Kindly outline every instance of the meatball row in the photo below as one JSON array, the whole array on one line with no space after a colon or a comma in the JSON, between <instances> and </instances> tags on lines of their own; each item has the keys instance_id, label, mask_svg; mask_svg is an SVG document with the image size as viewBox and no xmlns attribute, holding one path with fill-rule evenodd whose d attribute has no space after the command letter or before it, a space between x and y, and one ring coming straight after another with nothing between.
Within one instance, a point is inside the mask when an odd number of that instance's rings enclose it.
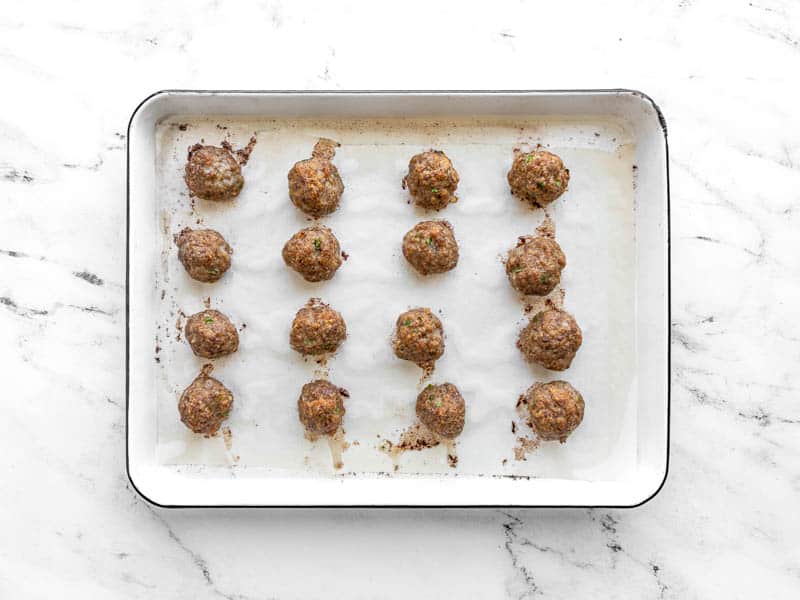
<instances>
[{"instance_id":1,"label":"meatball row","mask_svg":"<svg viewBox=\"0 0 800 600\"><path fill-rule=\"evenodd\" d=\"M543 296L552 292L560 281L561 271L566 267L566 258L559 244L550 235L521 236L516 246L509 251L505 266L510 285L522 294ZM342 253L339 241L327 226L315 225L297 231L283 246L282 257L286 265L298 273L308 282L330 281L342 264ZM455 268L459 259L459 248L452 225L445 219L419 222L403 236L402 253L410 265L423 276L448 272ZM194 230L186 228L173 238L177 246L179 259L191 278L206 283L217 282L230 267L233 249L219 232L209 229Z\"/></svg>"},{"instance_id":2,"label":"meatball row","mask_svg":"<svg viewBox=\"0 0 800 600\"><path fill-rule=\"evenodd\" d=\"M345 187L333 159L340 143L322 137L315 145L310 158L298 161L292 166L287 175L290 200L298 209L315 218L327 216L338 208ZM223 202L237 198L244 185L242 167L250 153L244 152L244 158L239 160L228 143L221 146L195 144L189 148L184 178L191 195L210 201ZM533 207L544 207L562 195L567 189L570 173L559 156L539 148L527 153L515 148L514 157L507 178L512 194ZM438 211L457 201L456 191L460 178L450 159L441 151L433 149L416 154L410 159L407 173L402 180L402 187L408 190L415 204L421 208Z\"/></svg>"}]
</instances>

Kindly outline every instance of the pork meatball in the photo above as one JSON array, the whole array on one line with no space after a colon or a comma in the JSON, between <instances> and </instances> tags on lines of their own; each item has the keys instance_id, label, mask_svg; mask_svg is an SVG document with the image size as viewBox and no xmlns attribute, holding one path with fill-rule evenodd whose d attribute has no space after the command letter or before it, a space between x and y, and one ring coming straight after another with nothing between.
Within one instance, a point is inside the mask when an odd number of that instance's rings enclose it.
<instances>
[{"instance_id":1,"label":"pork meatball","mask_svg":"<svg viewBox=\"0 0 800 600\"><path fill-rule=\"evenodd\" d=\"M523 294L543 296L549 294L559 284L561 272L566 264L566 258L558 243L552 237L540 236L526 236L520 237L517 246L510 251L506 263L506 273L513 288Z\"/></svg>"},{"instance_id":2,"label":"pork meatball","mask_svg":"<svg viewBox=\"0 0 800 600\"><path fill-rule=\"evenodd\" d=\"M457 264L459 256L459 250L452 226L448 221L424 221L419 223L406 233L403 239L402 249L405 257L416 270L423 275L446 272L454 268Z\"/></svg>"},{"instance_id":3,"label":"pork meatball","mask_svg":"<svg viewBox=\"0 0 800 600\"><path fill-rule=\"evenodd\" d=\"M288 173L289 193L291 200L295 206L307 214L314 217L321 217L332 213L338 208L341 195L345 189L337 168L332 162L338 143L328 139L320 139L314 147L311 158L297 162Z\"/></svg>"},{"instance_id":4,"label":"pork meatball","mask_svg":"<svg viewBox=\"0 0 800 600\"><path fill-rule=\"evenodd\" d=\"M342 263L341 252L339 242L330 229L324 226L319 225L300 230L289 239L284 246L282 252L283 259L286 264L301 275L306 281L317 282L331 279Z\"/></svg>"},{"instance_id":5,"label":"pork meatball","mask_svg":"<svg viewBox=\"0 0 800 600\"><path fill-rule=\"evenodd\" d=\"M190 276L197 281L210 283L218 281L230 267L231 263L232 248L218 232L210 229L196 230L185 228L174 238L178 248L178 258Z\"/></svg>"},{"instance_id":6,"label":"pork meatball","mask_svg":"<svg viewBox=\"0 0 800 600\"><path fill-rule=\"evenodd\" d=\"M442 323L428 308L416 308L400 314L396 322L396 328L393 340L393 350L398 358L414 362L422 366L430 364L443 355L445 346Z\"/></svg>"},{"instance_id":7,"label":"pork meatball","mask_svg":"<svg viewBox=\"0 0 800 600\"><path fill-rule=\"evenodd\" d=\"M346 324L340 313L331 308L319 299L313 298L297 312L292 324L290 334L290 344L293 349L301 354L314 356L336 351L346 337Z\"/></svg>"},{"instance_id":8,"label":"pork meatball","mask_svg":"<svg viewBox=\"0 0 800 600\"><path fill-rule=\"evenodd\" d=\"M507 177L513 195L535 207L543 207L554 201L566 191L570 176L569 171L558 156L545 150L536 150L531 152L515 152L513 163Z\"/></svg>"},{"instance_id":9,"label":"pork meatball","mask_svg":"<svg viewBox=\"0 0 800 600\"><path fill-rule=\"evenodd\" d=\"M449 203L458 201L455 192L459 181L459 177L450 160L443 152L436 150L431 150L413 156L410 161L408 173L403 180L403 187L408 189L415 202L419 207L436 210L440 210L446 207Z\"/></svg>"},{"instance_id":10,"label":"pork meatball","mask_svg":"<svg viewBox=\"0 0 800 600\"><path fill-rule=\"evenodd\" d=\"M205 200L216 201L228 201L239 195L244 183L240 164L228 148L207 145L195 144L189 148L188 159L185 168L185 181L192 195Z\"/></svg>"},{"instance_id":11,"label":"pork meatball","mask_svg":"<svg viewBox=\"0 0 800 600\"><path fill-rule=\"evenodd\" d=\"M239 339L236 328L224 314L216 310L208 309L190 316L187 320L185 327L185 337L195 355L203 358L214 359L233 353L238 349Z\"/></svg>"},{"instance_id":12,"label":"pork meatball","mask_svg":"<svg viewBox=\"0 0 800 600\"><path fill-rule=\"evenodd\" d=\"M341 426L345 412L343 398L350 396L345 389L339 388L326 380L316 380L303 385L298 402L299 421L304 425L307 432L313 435L329 435L335 433Z\"/></svg>"},{"instance_id":13,"label":"pork meatball","mask_svg":"<svg viewBox=\"0 0 800 600\"><path fill-rule=\"evenodd\" d=\"M568 383L564 381L554 381L549 383L537 383L531 386L520 399L521 403L525 405L529 415L529 424L541 440L552 441L557 440L564 443L569 435L579 426L583 419L585 404L582 395Z\"/></svg>"},{"instance_id":14,"label":"pork meatball","mask_svg":"<svg viewBox=\"0 0 800 600\"><path fill-rule=\"evenodd\" d=\"M563 371L569 367L582 342L582 332L573 317L565 311L552 308L537 313L520 333L517 343L518 347L529 362L539 364L550 370Z\"/></svg>"},{"instance_id":15,"label":"pork meatball","mask_svg":"<svg viewBox=\"0 0 800 600\"><path fill-rule=\"evenodd\" d=\"M465 422L465 402L456 386L450 383L434 385L429 385L421 391L417 398L416 405L416 414L420 421L433 433L443 438L451 439L456 437L462 432Z\"/></svg>"},{"instance_id":16,"label":"pork meatball","mask_svg":"<svg viewBox=\"0 0 800 600\"><path fill-rule=\"evenodd\" d=\"M212 364L206 364L199 374L181 395L178 406L181 420L191 431L209 436L216 433L224 420L229 416L233 403L233 394L218 380L209 375L213 369Z\"/></svg>"}]
</instances>

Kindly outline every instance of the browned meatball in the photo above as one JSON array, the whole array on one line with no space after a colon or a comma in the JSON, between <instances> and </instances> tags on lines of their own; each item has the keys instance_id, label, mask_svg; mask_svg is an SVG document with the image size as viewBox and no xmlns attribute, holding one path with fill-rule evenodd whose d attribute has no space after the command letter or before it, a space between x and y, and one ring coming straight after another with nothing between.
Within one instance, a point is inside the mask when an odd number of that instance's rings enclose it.
<instances>
[{"instance_id":1,"label":"browned meatball","mask_svg":"<svg viewBox=\"0 0 800 600\"><path fill-rule=\"evenodd\" d=\"M300 230L291 237L283 247L282 254L285 263L300 274L306 281L317 282L331 279L342 263L340 246L338 241L330 229L324 226L318 225Z\"/></svg>"},{"instance_id":2,"label":"browned meatball","mask_svg":"<svg viewBox=\"0 0 800 600\"><path fill-rule=\"evenodd\" d=\"M548 383L537 383L531 386L520 399L521 403L525 405L528 411L530 419L529 423L540 439L549 441L556 440L564 443L569 435L579 426L583 418L585 405L582 395L568 383L564 381L555 381Z\"/></svg>"},{"instance_id":3,"label":"browned meatball","mask_svg":"<svg viewBox=\"0 0 800 600\"><path fill-rule=\"evenodd\" d=\"M308 433L315 435L329 435L335 433L342 423L345 412L343 398L349 396L346 390L339 388L326 380L316 380L303 386L298 402L299 419L304 426Z\"/></svg>"},{"instance_id":4,"label":"browned meatball","mask_svg":"<svg viewBox=\"0 0 800 600\"><path fill-rule=\"evenodd\" d=\"M556 309L547 309L536 314L525 328L520 333L517 345L528 361L539 364L548 369L560 371L567 369L571 363L582 342L582 332L573 317L565 311Z\"/></svg>"},{"instance_id":5,"label":"browned meatball","mask_svg":"<svg viewBox=\"0 0 800 600\"><path fill-rule=\"evenodd\" d=\"M446 207L449 203L458 201L455 192L459 181L459 177L450 160L442 151L431 150L413 156L410 161L408 173L403 180L403 187L408 189L418 206L429 209L440 210Z\"/></svg>"},{"instance_id":6,"label":"browned meatball","mask_svg":"<svg viewBox=\"0 0 800 600\"><path fill-rule=\"evenodd\" d=\"M423 365L431 363L443 355L445 346L442 323L428 308L417 308L401 313L396 322L396 329L393 341L393 348L397 357Z\"/></svg>"},{"instance_id":7,"label":"browned meatball","mask_svg":"<svg viewBox=\"0 0 800 600\"><path fill-rule=\"evenodd\" d=\"M316 217L328 215L337 209L344 187L337 168L332 162L338 143L327 139L320 139L314 147L311 158L297 162L288 173L289 191L290 197L295 206L307 214Z\"/></svg>"},{"instance_id":8,"label":"browned meatball","mask_svg":"<svg viewBox=\"0 0 800 600\"><path fill-rule=\"evenodd\" d=\"M515 152L513 163L508 175L508 181L513 195L535 207L543 207L552 202L566 191L569 180L569 170L565 168L561 159L555 154L542 150L537 150L530 152Z\"/></svg>"},{"instance_id":9,"label":"browned meatball","mask_svg":"<svg viewBox=\"0 0 800 600\"><path fill-rule=\"evenodd\" d=\"M421 422L431 431L441 437L451 439L456 437L462 432L465 422L465 402L456 386L450 383L435 385L429 385L421 391L417 398L416 405L416 413Z\"/></svg>"},{"instance_id":10,"label":"browned meatball","mask_svg":"<svg viewBox=\"0 0 800 600\"><path fill-rule=\"evenodd\" d=\"M417 224L404 235L402 248L404 256L417 271L423 275L446 272L454 268L457 264L459 256L459 251L451 223L445 221L424 221Z\"/></svg>"},{"instance_id":11,"label":"browned meatball","mask_svg":"<svg viewBox=\"0 0 800 600\"><path fill-rule=\"evenodd\" d=\"M178 257L188 273L194 280L210 283L219 280L230 267L233 250L223 237L216 231L208 229L200 230L192 230L186 227L174 238L178 248Z\"/></svg>"},{"instance_id":12,"label":"browned meatball","mask_svg":"<svg viewBox=\"0 0 800 600\"><path fill-rule=\"evenodd\" d=\"M297 312L292 324L290 334L290 344L293 349L304 355L319 355L335 351L345 339L347 334L345 322L340 313L334 310L317 298L313 298L302 308Z\"/></svg>"},{"instance_id":13,"label":"browned meatball","mask_svg":"<svg viewBox=\"0 0 800 600\"><path fill-rule=\"evenodd\" d=\"M550 293L560 281L561 270L566 266L566 259L563 252L558 244L553 238L546 236L524 236L519 238L519 243L509 253L506 263L506 272L512 287L523 294L544 296Z\"/></svg>"},{"instance_id":14,"label":"browned meatball","mask_svg":"<svg viewBox=\"0 0 800 600\"><path fill-rule=\"evenodd\" d=\"M224 314L215 310L208 309L190 316L187 320L185 328L185 336L195 355L204 358L215 359L233 353L238 349L239 339L236 328Z\"/></svg>"},{"instance_id":15,"label":"browned meatball","mask_svg":"<svg viewBox=\"0 0 800 600\"><path fill-rule=\"evenodd\" d=\"M215 434L224 420L229 416L233 403L233 394L218 380L209 375L213 368L212 364L206 364L199 374L181 395L178 406L182 422L194 432L209 435Z\"/></svg>"},{"instance_id":16,"label":"browned meatball","mask_svg":"<svg viewBox=\"0 0 800 600\"><path fill-rule=\"evenodd\" d=\"M206 200L217 201L226 201L235 198L240 192L244 183L240 165L232 153L226 148L207 145L195 144L189 148L188 158L185 169L185 181L192 195Z\"/></svg>"}]
</instances>

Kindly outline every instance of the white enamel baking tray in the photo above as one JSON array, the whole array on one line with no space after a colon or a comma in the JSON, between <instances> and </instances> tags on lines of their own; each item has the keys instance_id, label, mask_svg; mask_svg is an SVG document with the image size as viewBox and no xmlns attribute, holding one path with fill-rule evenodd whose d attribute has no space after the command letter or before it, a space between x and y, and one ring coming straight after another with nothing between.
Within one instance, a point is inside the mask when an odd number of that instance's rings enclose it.
<instances>
[{"instance_id":1,"label":"white enamel baking tray","mask_svg":"<svg viewBox=\"0 0 800 600\"><path fill-rule=\"evenodd\" d=\"M584 91L468 92L257 92L163 91L144 99L131 116L128 139L127 467L130 481L145 499L160 506L637 506L655 495L666 480L669 442L669 208L666 124L651 98L630 89ZM569 371L556 373L527 366L513 344L526 319L525 304L507 285L501 258L519 235L532 233L545 217L510 196L505 178L515 148L539 144L561 155L572 172L569 190L547 210L568 260L558 295L583 328L584 343ZM431 380L456 382L467 402L467 423L458 441L458 466L448 467L444 447L403 454L396 472L390 457L378 448L384 439L393 440L413 421L413 404L421 384L419 370L394 358L388 344L395 316L408 307L428 305L442 315L448 347ZM288 202L286 174L292 163L306 157L320 135L343 143L335 159L346 186L340 210L323 222L335 231L350 257L330 283L308 285L284 266L279 252L286 239L309 222ZM427 279L415 275L403 261L400 246L403 233L427 215L410 205L400 183L410 156L431 146L446 151L461 175L459 202L434 216L454 223L462 258L453 273ZM189 433L178 421L177 397L203 364L176 335L178 314L197 312L205 299L243 325L239 353L217 362L215 373L236 395L229 436L206 438ZM521 461L514 459L516 399L534 380L570 380L586 397L586 418L566 444L544 444ZM189 199L181 175L187 147L200 140L243 146L255 131L258 141L245 171L245 188L233 205L219 206ZM348 391L344 469L333 470L326 444L306 441L295 413L299 388L321 372ZM288 330L295 311L311 296L320 296L342 312L348 324L348 340L326 368L302 360L288 348ZM234 247L234 267L217 285L192 283L177 263L171 234L197 223L220 230Z\"/></svg>"}]
</instances>

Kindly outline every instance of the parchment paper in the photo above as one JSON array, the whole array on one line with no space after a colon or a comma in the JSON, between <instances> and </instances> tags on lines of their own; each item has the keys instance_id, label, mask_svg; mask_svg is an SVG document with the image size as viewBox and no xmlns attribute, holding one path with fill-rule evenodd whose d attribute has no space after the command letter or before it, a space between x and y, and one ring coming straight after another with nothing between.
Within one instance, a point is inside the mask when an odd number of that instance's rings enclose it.
<instances>
[{"instance_id":1,"label":"parchment paper","mask_svg":"<svg viewBox=\"0 0 800 600\"><path fill-rule=\"evenodd\" d=\"M163 292L158 330L158 455L160 463L240 470L258 467L265 473L332 477L387 473L391 476L527 476L587 480L615 480L634 468L636 453L634 224L632 142L622 123L593 119L377 120L346 121L274 120L174 116L157 126L157 193L161 211L153 225L162 229L161 272L156 284ZM568 191L548 209L568 263L561 277L566 307L582 327L584 342L570 370L560 373L528 366L515 346L517 334L527 321L525 302L508 284L502 259L520 235L533 233L546 215L511 197L506 179L514 147L540 144L561 156L571 173ZM396 473L390 456L378 449L385 438L394 441L414 422L414 401L422 385L420 368L394 357L389 343L397 314L414 306L428 306L443 319L447 348L429 381L456 383L467 403L466 427L457 442L458 467L448 467L445 446L402 455ZM339 211L320 221L333 230L349 258L330 282L310 285L283 264L280 251L289 236L312 222L292 205L287 194L287 172L295 161L308 157L316 140L324 135L342 143L335 159L346 187ZM206 298L241 328L239 352L216 362L215 374L236 396L227 436L207 438L190 433L179 420L176 400L206 362L194 356L176 326L181 316L200 311ZM513 459L517 436L531 434L514 411L518 396L536 380L566 379L586 398L585 420L565 444L544 443L523 461ZM259 140L244 171L245 187L234 203L220 204L190 199L182 176L188 146L201 140L243 147L254 132ZM308 442L298 421L296 404L301 386L322 374L349 391L344 427L350 447L344 454L344 469L335 472L326 441ZM342 313L348 326L348 339L324 369L312 360L305 360L289 348L288 337L293 314L311 297L320 297ZM415 209L401 183L411 156L430 147L445 151L460 174L459 201L437 214ZM401 238L417 221L440 217L452 222L460 248L460 262L453 272L424 278L416 274L401 255ZM206 285L190 279L179 262L172 236L186 226L218 229L234 248L233 267L219 283ZM521 426L512 434L512 419Z\"/></svg>"}]
</instances>

